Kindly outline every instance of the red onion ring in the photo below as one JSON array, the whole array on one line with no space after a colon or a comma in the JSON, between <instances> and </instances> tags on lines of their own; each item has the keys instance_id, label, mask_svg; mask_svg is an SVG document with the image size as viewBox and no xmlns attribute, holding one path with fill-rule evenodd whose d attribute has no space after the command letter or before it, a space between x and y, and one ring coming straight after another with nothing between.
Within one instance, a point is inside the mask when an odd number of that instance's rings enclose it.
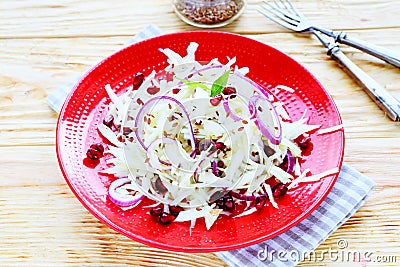
<instances>
[{"instance_id":1,"label":"red onion ring","mask_svg":"<svg viewBox=\"0 0 400 267\"><path fill-rule=\"evenodd\" d=\"M229 99L228 98L223 101L223 105L225 110L234 121L238 121L242 120L242 118L237 116L237 115L233 113L229 106L229 102L228 104Z\"/></svg>"},{"instance_id":2,"label":"red onion ring","mask_svg":"<svg viewBox=\"0 0 400 267\"><path fill-rule=\"evenodd\" d=\"M287 151L288 164L286 172L291 173L293 172L295 165L295 160L290 150Z\"/></svg>"},{"instance_id":3,"label":"red onion ring","mask_svg":"<svg viewBox=\"0 0 400 267\"><path fill-rule=\"evenodd\" d=\"M143 140L139 134L139 129L143 128L141 127L143 123L143 119L146 112L145 111L150 107L150 103L162 100L172 102L178 106L181 109L185 116L188 121L189 126L191 135L190 136L191 141L192 151L195 150L195 138L193 129L188 112L187 111L181 102L172 97L166 96L158 96L150 99L141 107L137 114L135 121L135 129L136 127L135 134L136 136L138 141L141 145L147 152L148 148L144 143Z\"/></svg>"},{"instance_id":4,"label":"red onion ring","mask_svg":"<svg viewBox=\"0 0 400 267\"><path fill-rule=\"evenodd\" d=\"M270 101L256 95L250 98L250 102L253 102L254 107L256 107L257 102L261 99L265 101L263 102L268 104L275 123L277 124L274 126L278 132L278 135L273 135L272 133L266 126L259 117L259 114L256 108L256 116L255 123L261 132L272 144L277 145L281 142L282 136L282 129L278 114L277 113L274 107Z\"/></svg>"},{"instance_id":5,"label":"red onion ring","mask_svg":"<svg viewBox=\"0 0 400 267\"><path fill-rule=\"evenodd\" d=\"M218 176L218 174L217 163L215 159L213 162L212 160L212 171L214 175Z\"/></svg>"},{"instance_id":6,"label":"red onion ring","mask_svg":"<svg viewBox=\"0 0 400 267\"><path fill-rule=\"evenodd\" d=\"M124 185L133 182L128 178L121 178L112 182L109 188L108 192L108 196L111 201L115 204L119 206L125 207L130 206L135 204L139 201L143 199L144 195L139 192L138 192L134 195L121 195L117 193L116 189Z\"/></svg>"},{"instance_id":7,"label":"red onion ring","mask_svg":"<svg viewBox=\"0 0 400 267\"><path fill-rule=\"evenodd\" d=\"M224 109L234 121L241 121L245 119L238 116L230 109L229 102L230 97L228 97L224 99L223 104ZM250 114L249 120L250 119L254 118L256 110L252 103L249 102L248 106ZM241 97L240 95L237 96Z\"/></svg>"},{"instance_id":8,"label":"red onion ring","mask_svg":"<svg viewBox=\"0 0 400 267\"><path fill-rule=\"evenodd\" d=\"M249 83L259 91L259 93L260 93L268 99L270 95L274 96L268 89L264 88L263 88L258 84L249 78L241 74L237 73L234 73L232 74L239 78L240 78L245 81Z\"/></svg>"},{"instance_id":9,"label":"red onion ring","mask_svg":"<svg viewBox=\"0 0 400 267\"><path fill-rule=\"evenodd\" d=\"M205 158L200 161L193 174L193 177L196 183L198 182L197 176L198 172L199 169L201 165L205 160L207 158L214 154L216 151L216 150L212 152L211 152L208 154L207 154ZM212 170L215 175L214 170L214 165L212 165ZM217 164L216 165L217 167Z\"/></svg>"}]
</instances>

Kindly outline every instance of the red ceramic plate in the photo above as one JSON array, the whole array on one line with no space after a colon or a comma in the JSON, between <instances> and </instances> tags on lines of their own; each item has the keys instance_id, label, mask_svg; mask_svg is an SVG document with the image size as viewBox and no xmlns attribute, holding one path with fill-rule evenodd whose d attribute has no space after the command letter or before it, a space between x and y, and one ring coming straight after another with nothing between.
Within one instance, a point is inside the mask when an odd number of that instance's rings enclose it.
<instances>
[{"instance_id":1,"label":"red ceramic plate","mask_svg":"<svg viewBox=\"0 0 400 267\"><path fill-rule=\"evenodd\" d=\"M251 245L271 238L293 227L315 210L327 195L336 181L337 175L327 177L318 182L307 184L287 193L284 198L278 199L279 209L267 208L251 215L233 219L219 219L208 232L203 221L198 221L190 236L188 223L173 223L165 227L152 220L147 210L140 207L124 212L107 199L107 190L113 178L97 173L105 166L104 161L94 168L86 167L83 163L86 151L92 143L101 142L97 127L107 112L108 99L104 87L109 82L113 88L122 91L131 84L133 74L139 71L148 74L154 69L161 70L167 65L166 58L158 49L163 48L170 48L185 56L189 42L198 42L199 46L196 56L198 61L208 61L217 56L222 62L228 57L237 57L237 65L250 67L249 77L266 88L272 88L279 84L288 85L296 90L293 94L282 90L274 93L284 103L292 119L299 119L306 108L311 124L320 124L324 128L340 124L341 120L337 109L331 98L314 76L293 59L281 52L263 43L244 37L228 33L203 31L169 34L147 40L130 46L112 55L93 68L75 87L69 95L60 114L57 129L57 153L60 166L67 182L77 197L88 210L101 221L110 227L132 239L148 245L168 250L190 252L210 252L235 249ZM322 135L312 134L313 151L305 159L302 168L310 168L314 174L336 167L341 167L343 157L344 139L343 131ZM145 200L144 205L151 202Z\"/></svg>"}]
</instances>

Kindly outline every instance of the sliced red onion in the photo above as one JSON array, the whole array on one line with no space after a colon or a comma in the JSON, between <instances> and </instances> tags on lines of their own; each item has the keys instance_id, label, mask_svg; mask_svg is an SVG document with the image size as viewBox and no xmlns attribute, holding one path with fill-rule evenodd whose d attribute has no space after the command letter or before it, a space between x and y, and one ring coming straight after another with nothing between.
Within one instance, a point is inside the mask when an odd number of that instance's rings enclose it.
<instances>
[{"instance_id":1,"label":"sliced red onion","mask_svg":"<svg viewBox=\"0 0 400 267\"><path fill-rule=\"evenodd\" d=\"M112 182L109 188L108 195L109 199L115 204L119 206L124 207L130 206L135 204L139 201L143 199L144 195L137 191L135 195L123 195L119 194L116 190L120 187L126 184L128 184L132 182L129 178L121 178Z\"/></svg>"},{"instance_id":2,"label":"sliced red onion","mask_svg":"<svg viewBox=\"0 0 400 267\"><path fill-rule=\"evenodd\" d=\"M261 132L272 144L277 145L281 142L282 136L282 129L278 114L277 113L272 103L268 100L261 97L257 95L255 95L249 99L251 103L252 101L256 110L256 116L255 123ZM260 118L259 113L257 110L257 103L262 98L263 102L268 104L268 110L269 110L275 125L273 125L274 129L268 129L268 127ZM276 132L279 132L276 134L272 134Z\"/></svg>"},{"instance_id":3,"label":"sliced red onion","mask_svg":"<svg viewBox=\"0 0 400 267\"><path fill-rule=\"evenodd\" d=\"M236 72L232 74L239 78L247 82L257 89L261 95L265 96L268 100L271 95L273 96L273 94L267 89L263 88L258 84L249 78L239 73L236 73Z\"/></svg>"},{"instance_id":4,"label":"sliced red onion","mask_svg":"<svg viewBox=\"0 0 400 267\"><path fill-rule=\"evenodd\" d=\"M196 183L198 182L197 175L198 175L198 171L200 167L205 160L207 158L208 158L213 155L216 151L217 150L213 151L207 154L206 157L201 160L200 161L193 174L194 179ZM215 175L214 170L214 164L213 166L212 164L213 172ZM216 167L217 165L217 164L215 165Z\"/></svg>"},{"instance_id":5,"label":"sliced red onion","mask_svg":"<svg viewBox=\"0 0 400 267\"><path fill-rule=\"evenodd\" d=\"M268 199L268 195L267 194L263 194L255 196L256 195L251 195L241 194L231 190L230 193L234 198L247 201L254 201L258 198L263 197L267 197Z\"/></svg>"},{"instance_id":6,"label":"sliced red onion","mask_svg":"<svg viewBox=\"0 0 400 267\"><path fill-rule=\"evenodd\" d=\"M216 160L213 160L212 163L212 171L214 175L218 176L218 171L217 164Z\"/></svg>"},{"instance_id":7,"label":"sliced red onion","mask_svg":"<svg viewBox=\"0 0 400 267\"><path fill-rule=\"evenodd\" d=\"M229 100L228 98L223 101L223 105L225 110L234 121L238 121L242 120L242 118L237 116L230 108L229 105Z\"/></svg>"},{"instance_id":8,"label":"sliced red onion","mask_svg":"<svg viewBox=\"0 0 400 267\"><path fill-rule=\"evenodd\" d=\"M194 150L190 153L190 157L194 159L196 156L197 155L196 150Z\"/></svg>"},{"instance_id":9,"label":"sliced red onion","mask_svg":"<svg viewBox=\"0 0 400 267\"><path fill-rule=\"evenodd\" d=\"M238 116L231 110L229 104L229 99L230 99L229 97L224 99L223 104L225 110L234 121L241 121L245 119ZM252 119L255 115L256 110L255 109L254 104L249 102L248 105L249 110L250 114L250 117L247 119Z\"/></svg>"},{"instance_id":10,"label":"sliced red onion","mask_svg":"<svg viewBox=\"0 0 400 267\"><path fill-rule=\"evenodd\" d=\"M293 172L295 165L295 160L290 150L288 150L287 153L288 164L286 172L291 173Z\"/></svg>"},{"instance_id":11,"label":"sliced red onion","mask_svg":"<svg viewBox=\"0 0 400 267\"><path fill-rule=\"evenodd\" d=\"M148 148L144 143L139 133L139 130L143 127L141 127L144 122L144 117L147 112L147 110L151 107L150 103L157 101L165 101L172 102L177 105L181 109L185 116L188 121L189 126L190 130L190 135L192 150L195 150L195 138L193 128L190 119L189 115L183 104L174 98L169 96L158 96L150 99L140 108L137 114L135 121L135 129L136 127L135 134L136 136L138 141L141 145L147 152Z\"/></svg>"}]
</instances>

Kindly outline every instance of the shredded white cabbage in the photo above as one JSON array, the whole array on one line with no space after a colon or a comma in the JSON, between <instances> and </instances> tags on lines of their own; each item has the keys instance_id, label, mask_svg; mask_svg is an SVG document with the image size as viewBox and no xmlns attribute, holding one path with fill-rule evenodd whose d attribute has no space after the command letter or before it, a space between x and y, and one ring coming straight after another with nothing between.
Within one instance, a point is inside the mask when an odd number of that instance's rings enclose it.
<instances>
[{"instance_id":1,"label":"shredded white cabbage","mask_svg":"<svg viewBox=\"0 0 400 267\"><path fill-rule=\"evenodd\" d=\"M124 93L118 96L108 84L105 88L111 100L108 115L113 116L116 130L101 124L98 130L110 143L107 152L115 157L108 160L109 168L102 171L120 177L129 177L134 185L128 190L137 190L156 202L151 207L155 207L160 203L164 205L164 212L170 212L168 206L178 206L183 208L175 218L176 222L190 221L193 229L197 219L204 218L206 227L209 230L222 213L233 214L235 218L254 213L257 209L251 205L252 201L232 197L233 205L246 204L246 209L238 215L234 210L229 210L226 201L223 207L213 196L223 191L225 195L220 200L235 193L254 199L258 196L264 196L276 209L278 206L269 182L279 181L291 188L304 181L316 181L339 170L330 170L319 175L306 177L307 170L302 173L299 161L302 151L294 139L321 126L307 124L306 112L298 121L292 121L284 106L271 94L265 96L244 76L249 72L249 68L235 66L236 58L228 58L228 63L223 64L216 58L205 64L196 61L195 54L198 47L198 43L190 43L187 49L187 55L182 56L168 48L159 50L167 56L169 64L161 74L170 74L168 78L153 71L135 91L131 86ZM261 129L253 112L269 112L254 104L252 112L249 104L254 96L271 102L280 121L280 125L265 124L266 128L281 130L281 137L273 142ZM214 103L213 89L219 91L216 97L227 87L234 87L238 93L233 97L226 95L222 97L220 103ZM288 159L289 150L294 157L292 171L281 166ZM280 85L276 88L294 92L291 87ZM151 105L149 100L160 96L160 100ZM154 86L159 89L156 93L149 93ZM223 101L229 101L229 110L223 105ZM228 72L228 77L224 85L223 75ZM192 143L192 131L196 144Z\"/></svg>"},{"instance_id":2,"label":"shredded white cabbage","mask_svg":"<svg viewBox=\"0 0 400 267\"><path fill-rule=\"evenodd\" d=\"M319 129L317 132L317 134L321 135L323 134L335 132L341 129L343 129L343 125L341 124L338 125L322 129Z\"/></svg>"}]
</instances>

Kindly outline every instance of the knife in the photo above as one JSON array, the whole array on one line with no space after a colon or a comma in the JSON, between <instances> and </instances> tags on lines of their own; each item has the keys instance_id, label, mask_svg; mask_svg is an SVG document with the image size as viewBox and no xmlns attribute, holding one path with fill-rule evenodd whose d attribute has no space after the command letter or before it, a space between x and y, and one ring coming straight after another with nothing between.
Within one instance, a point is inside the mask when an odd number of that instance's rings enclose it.
<instances>
[{"instance_id":1,"label":"knife","mask_svg":"<svg viewBox=\"0 0 400 267\"><path fill-rule=\"evenodd\" d=\"M333 59L339 62L341 66L347 70L358 82L362 86L366 92L370 97L385 113L388 117L394 121L400 121L400 102L386 90L378 83L356 65L341 51L337 43L332 43L323 38L322 35L315 31L313 31L314 34L327 49L328 49L327 54Z\"/></svg>"}]
</instances>

